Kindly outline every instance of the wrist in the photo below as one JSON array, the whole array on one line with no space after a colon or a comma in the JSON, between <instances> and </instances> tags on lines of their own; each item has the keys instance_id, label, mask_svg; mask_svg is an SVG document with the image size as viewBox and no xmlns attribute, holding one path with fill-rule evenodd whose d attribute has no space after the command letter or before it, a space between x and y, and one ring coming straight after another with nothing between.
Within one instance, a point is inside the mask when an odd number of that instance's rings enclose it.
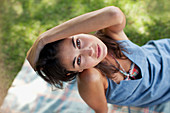
<instances>
[{"instance_id":1,"label":"wrist","mask_svg":"<svg viewBox=\"0 0 170 113\"><path fill-rule=\"evenodd\" d=\"M44 40L44 39L39 37L38 38L36 41L37 43L37 48L40 52L45 45Z\"/></svg>"}]
</instances>

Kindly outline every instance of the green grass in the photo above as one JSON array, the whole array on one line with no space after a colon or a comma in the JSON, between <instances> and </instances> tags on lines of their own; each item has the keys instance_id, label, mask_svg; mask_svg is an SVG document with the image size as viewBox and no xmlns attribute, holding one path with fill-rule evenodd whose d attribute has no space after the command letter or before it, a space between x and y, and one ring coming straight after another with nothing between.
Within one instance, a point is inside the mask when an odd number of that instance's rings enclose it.
<instances>
[{"instance_id":1,"label":"green grass","mask_svg":"<svg viewBox=\"0 0 170 113\"><path fill-rule=\"evenodd\" d=\"M0 74L1 85L5 89L2 91L7 91L14 78L18 72L20 70L26 55L26 53L36 39L40 34L53 27L78 15L112 5L117 6L125 13L127 20L127 24L125 30L126 34L131 40L139 45L143 45L149 40L157 39L166 38L170 37L170 7L169 9L170 4L170 0L49 0L32 0L1 0L0 13L0 53L1 63L0 68L5 72Z\"/></svg>"}]
</instances>

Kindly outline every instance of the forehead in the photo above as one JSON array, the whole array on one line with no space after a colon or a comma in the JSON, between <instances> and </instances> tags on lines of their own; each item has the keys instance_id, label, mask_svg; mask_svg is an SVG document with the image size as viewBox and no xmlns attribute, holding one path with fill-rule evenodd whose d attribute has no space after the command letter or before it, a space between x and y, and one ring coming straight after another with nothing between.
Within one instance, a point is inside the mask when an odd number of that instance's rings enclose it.
<instances>
[{"instance_id":1,"label":"forehead","mask_svg":"<svg viewBox=\"0 0 170 113\"><path fill-rule=\"evenodd\" d=\"M60 55L62 66L63 64L65 68L69 70L72 70L73 68L73 60L75 56L74 52L75 48L73 47L72 38L70 37L68 38L67 38L61 43L60 48Z\"/></svg>"}]
</instances>

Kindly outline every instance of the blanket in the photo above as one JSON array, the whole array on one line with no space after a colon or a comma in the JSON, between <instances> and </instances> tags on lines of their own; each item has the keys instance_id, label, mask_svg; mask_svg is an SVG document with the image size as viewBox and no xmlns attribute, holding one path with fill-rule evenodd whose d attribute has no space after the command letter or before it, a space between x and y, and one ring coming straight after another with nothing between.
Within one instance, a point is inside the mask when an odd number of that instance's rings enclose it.
<instances>
[{"instance_id":1,"label":"blanket","mask_svg":"<svg viewBox=\"0 0 170 113\"><path fill-rule=\"evenodd\" d=\"M13 82L11 87L10 87L2 105L0 108L0 112L3 113L94 113L94 109L93 111L81 98L78 93L76 81L73 82L68 84L64 84L65 86L64 90L56 89L47 83L34 72L27 60L25 60L21 70L16 77ZM170 102L166 102L156 106L141 108L138 107L122 106L108 104L108 113L139 113L170 113Z\"/></svg>"}]
</instances>

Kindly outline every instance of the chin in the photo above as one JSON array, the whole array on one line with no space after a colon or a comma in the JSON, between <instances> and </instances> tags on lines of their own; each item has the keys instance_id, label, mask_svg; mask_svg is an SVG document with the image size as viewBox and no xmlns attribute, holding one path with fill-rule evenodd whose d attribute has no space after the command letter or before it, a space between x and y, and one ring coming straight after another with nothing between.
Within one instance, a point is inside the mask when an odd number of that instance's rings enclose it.
<instances>
[{"instance_id":1,"label":"chin","mask_svg":"<svg viewBox=\"0 0 170 113\"><path fill-rule=\"evenodd\" d=\"M103 58L104 59L107 55L108 53L107 48L108 47L105 47L103 53L104 51Z\"/></svg>"}]
</instances>

